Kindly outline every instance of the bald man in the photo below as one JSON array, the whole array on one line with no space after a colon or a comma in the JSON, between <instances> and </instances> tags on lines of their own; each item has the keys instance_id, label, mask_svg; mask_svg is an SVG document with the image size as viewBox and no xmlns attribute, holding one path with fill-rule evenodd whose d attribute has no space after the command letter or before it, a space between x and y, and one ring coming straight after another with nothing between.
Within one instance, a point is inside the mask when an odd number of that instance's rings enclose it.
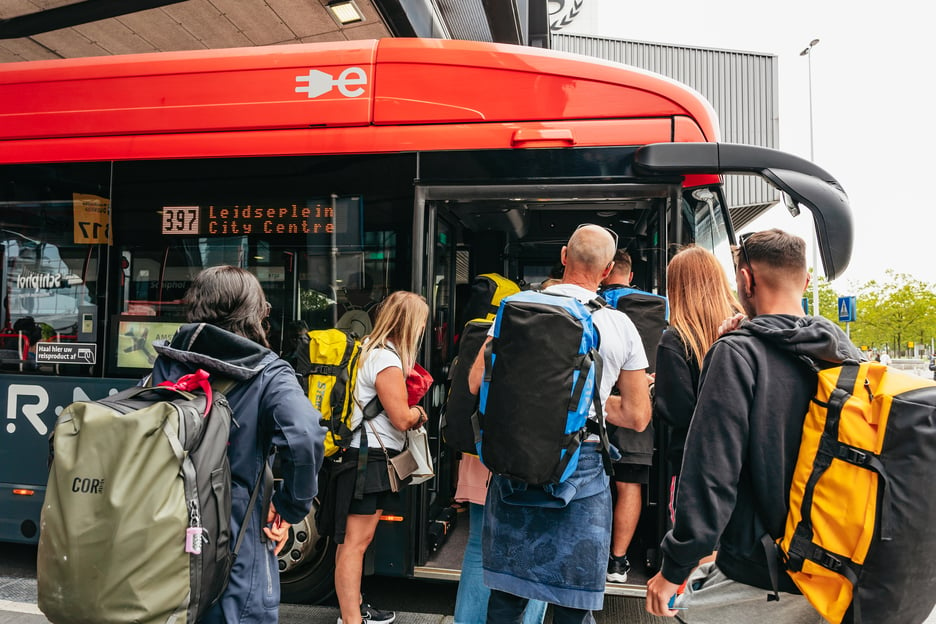
<instances>
[{"instance_id":1,"label":"bald man","mask_svg":"<svg viewBox=\"0 0 936 624\"><path fill-rule=\"evenodd\" d=\"M494 475L485 506L483 549L484 583L492 589L486 622L499 624L520 622L528 599L537 599L553 604L553 623L562 624L595 622L592 611L602 609L611 530L611 495L598 436L592 435L583 445L577 468L563 485L576 488L569 501L550 500L550 486L539 488L544 507L517 501L527 494L537 498L536 488ZM590 419L605 418L611 424L643 431L650 421L651 407L646 373L647 360L638 332L627 316L617 310L605 308L594 311L592 319L601 336L599 349L604 368L599 391L605 414L595 414L591 408ZM611 271L617 242L614 233L599 226L586 224L578 228L560 252L564 271L561 283L546 288L544 292L573 297L585 303L595 298L600 284ZM472 392L478 392L484 371L484 348L473 366L469 383ZM610 397L610 391L616 384L621 396Z\"/></svg>"}]
</instances>

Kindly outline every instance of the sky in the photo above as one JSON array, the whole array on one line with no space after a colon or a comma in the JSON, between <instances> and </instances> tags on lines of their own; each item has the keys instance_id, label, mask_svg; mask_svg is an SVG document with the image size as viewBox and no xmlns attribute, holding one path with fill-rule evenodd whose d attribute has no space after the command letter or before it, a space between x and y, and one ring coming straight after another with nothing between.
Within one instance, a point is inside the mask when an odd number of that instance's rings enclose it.
<instances>
[{"instance_id":1,"label":"sky","mask_svg":"<svg viewBox=\"0 0 936 624\"><path fill-rule=\"evenodd\" d=\"M838 0L789 0L767 3L744 0L643 0L582 0L581 11L563 32L595 35L632 40L774 54L778 57L780 134L778 149L810 158L810 58L799 54L814 38L820 41L811 51L813 160L839 180L848 195L855 222L854 249L850 266L832 285L841 294L848 294L869 280L884 280L888 268L936 286L936 207L927 190L930 179L936 176L936 121L933 80L936 49L932 44L932 30L936 20L936 3L902 0L877 3L857 3ZM778 227L802 235L811 246L812 229L807 210L795 220L779 205L744 229L751 230Z\"/></svg>"}]
</instances>

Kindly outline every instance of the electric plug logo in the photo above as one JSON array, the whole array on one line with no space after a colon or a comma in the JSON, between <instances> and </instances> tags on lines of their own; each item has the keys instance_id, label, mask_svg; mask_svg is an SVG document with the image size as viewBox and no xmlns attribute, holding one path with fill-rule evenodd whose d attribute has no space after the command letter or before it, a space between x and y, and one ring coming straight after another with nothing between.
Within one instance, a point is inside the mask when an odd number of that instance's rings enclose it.
<instances>
[{"instance_id":1,"label":"electric plug logo","mask_svg":"<svg viewBox=\"0 0 936 624\"><path fill-rule=\"evenodd\" d=\"M367 76L364 70L358 67L347 67L336 78L325 72L313 69L306 75L295 76L296 82L306 82L307 86L295 86L295 93L306 93L309 99L315 98L330 92L336 86L340 94L351 99L364 94L365 90L363 86L367 84Z\"/></svg>"}]
</instances>

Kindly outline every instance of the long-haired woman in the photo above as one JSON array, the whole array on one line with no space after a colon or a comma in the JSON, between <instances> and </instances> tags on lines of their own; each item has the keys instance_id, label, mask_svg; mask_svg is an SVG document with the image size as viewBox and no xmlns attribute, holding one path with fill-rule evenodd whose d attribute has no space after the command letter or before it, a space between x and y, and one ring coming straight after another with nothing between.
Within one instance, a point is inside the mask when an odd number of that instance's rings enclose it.
<instances>
[{"instance_id":1,"label":"long-haired woman","mask_svg":"<svg viewBox=\"0 0 936 624\"><path fill-rule=\"evenodd\" d=\"M733 293L724 270L713 253L701 247L688 245L673 256L667 268L667 292L670 310L669 330L665 331L658 346L655 384L654 417L659 418L668 426L668 441L666 457L671 486L670 506L671 517L686 436L696 402L699 376L705 354L718 337L720 323L742 310Z\"/></svg>"},{"instance_id":2,"label":"long-haired woman","mask_svg":"<svg viewBox=\"0 0 936 624\"><path fill-rule=\"evenodd\" d=\"M354 395L355 411L359 411L377 396L383 409L375 418L362 422L352 439L346 460L356 465L363 436L367 435L368 461L363 474L341 480L338 485L344 495L339 497L350 502L343 529L337 526L335 539L338 543L336 555L335 586L341 613L339 624L378 623L392 623L395 613L378 611L362 600L361 581L364 554L372 540L382 511L391 493L383 447L391 457L404 448L407 430L420 426L427 421L426 411L420 406L409 406L405 377L412 371L428 318L428 307L424 298L412 292L398 291L388 296L380 305L374 327L363 345ZM363 498L356 498L352 492L358 479L363 479Z\"/></svg>"}]
</instances>

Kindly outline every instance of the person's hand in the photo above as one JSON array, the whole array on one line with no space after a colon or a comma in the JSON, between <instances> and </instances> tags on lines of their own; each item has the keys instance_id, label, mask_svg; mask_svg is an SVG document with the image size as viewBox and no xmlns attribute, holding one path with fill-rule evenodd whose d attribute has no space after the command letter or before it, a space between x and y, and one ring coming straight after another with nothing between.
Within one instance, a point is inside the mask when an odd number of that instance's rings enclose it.
<instances>
[{"instance_id":1,"label":"person's hand","mask_svg":"<svg viewBox=\"0 0 936 624\"><path fill-rule=\"evenodd\" d=\"M420 414L413 426L410 427L411 430L415 430L423 426L428 420L428 416L425 410L421 406L417 405L414 406Z\"/></svg>"},{"instance_id":2,"label":"person's hand","mask_svg":"<svg viewBox=\"0 0 936 624\"><path fill-rule=\"evenodd\" d=\"M278 555L284 546L289 536L290 523L285 522L277 512L271 501L267 519L267 525L263 529L264 533L269 540L275 544L274 554Z\"/></svg>"},{"instance_id":3,"label":"person's hand","mask_svg":"<svg viewBox=\"0 0 936 624\"><path fill-rule=\"evenodd\" d=\"M746 315L738 313L733 316L723 321L718 328L718 335L720 336L726 333L734 330L738 328L742 321L746 319Z\"/></svg>"},{"instance_id":4,"label":"person's hand","mask_svg":"<svg viewBox=\"0 0 936 624\"><path fill-rule=\"evenodd\" d=\"M680 586L670 582L663 577L662 573L658 573L648 581L646 595L646 611L656 616L669 617L673 617L679 612L668 607L669 600L675 595Z\"/></svg>"}]
</instances>

